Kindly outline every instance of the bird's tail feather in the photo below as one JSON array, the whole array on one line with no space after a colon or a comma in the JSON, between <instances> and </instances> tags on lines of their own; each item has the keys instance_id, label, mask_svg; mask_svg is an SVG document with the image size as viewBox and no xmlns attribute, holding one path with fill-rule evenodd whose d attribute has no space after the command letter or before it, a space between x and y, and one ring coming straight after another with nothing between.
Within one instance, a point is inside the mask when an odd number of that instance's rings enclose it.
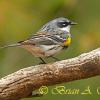
<instances>
[{"instance_id":1,"label":"bird's tail feather","mask_svg":"<svg viewBox=\"0 0 100 100\"><path fill-rule=\"evenodd\" d=\"M13 44L7 45L0 47L1 49L5 48L12 47L20 46L22 44L18 43Z\"/></svg>"}]
</instances>

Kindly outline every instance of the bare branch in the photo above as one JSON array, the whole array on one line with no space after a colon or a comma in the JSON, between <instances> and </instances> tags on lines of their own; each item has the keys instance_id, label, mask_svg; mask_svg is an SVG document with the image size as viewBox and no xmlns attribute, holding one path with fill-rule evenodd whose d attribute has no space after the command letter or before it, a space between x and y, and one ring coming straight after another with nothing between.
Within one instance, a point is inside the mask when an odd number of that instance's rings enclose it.
<instances>
[{"instance_id":1,"label":"bare branch","mask_svg":"<svg viewBox=\"0 0 100 100\"><path fill-rule=\"evenodd\" d=\"M65 82L70 82L70 81L82 79L87 78L94 76L100 75L100 48L97 49L92 51L88 53L85 53L77 57L69 59L56 62L48 64L32 66L27 68L22 69L5 77L0 80L0 100L18 100L22 98L27 97L31 94L33 90L35 90L44 85L52 85Z\"/></svg>"}]
</instances>

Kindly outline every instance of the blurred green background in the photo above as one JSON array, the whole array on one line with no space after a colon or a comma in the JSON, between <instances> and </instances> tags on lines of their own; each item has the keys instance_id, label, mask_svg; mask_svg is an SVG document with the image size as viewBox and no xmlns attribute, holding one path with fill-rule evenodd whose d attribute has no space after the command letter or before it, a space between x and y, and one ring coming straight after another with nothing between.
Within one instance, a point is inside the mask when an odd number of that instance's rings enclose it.
<instances>
[{"instance_id":1,"label":"blurred green background","mask_svg":"<svg viewBox=\"0 0 100 100\"><path fill-rule=\"evenodd\" d=\"M73 57L77 56L82 53L90 51L100 46L100 0L0 0L0 46L6 45L7 44L11 44L21 40L25 39L32 34L36 33L36 32L42 25L51 20L57 17L66 17L78 23L78 25L71 28L72 38L72 43L70 47L65 51L57 56L61 59L64 59ZM7 48L9 49L4 49L0 50L0 77L4 76L20 69L26 67L38 64L39 60L35 58L29 53L25 50L20 48ZM88 86L90 86L92 94L93 95L53 95L50 93L40 98L22 99L25 100L53 100L57 99L59 100L63 99L64 100L68 99L73 100L85 100L98 100L100 99L100 95L97 95L96 90L97 87L100 87L100 76L92 78L78 81L62 84L60 84L66 86L66 88L79 88L77 89L83 90ZM48 62L52 62L54 61L50 58ZM48 87L51 89L54 87Z\"/></svg>"}]
</instances>

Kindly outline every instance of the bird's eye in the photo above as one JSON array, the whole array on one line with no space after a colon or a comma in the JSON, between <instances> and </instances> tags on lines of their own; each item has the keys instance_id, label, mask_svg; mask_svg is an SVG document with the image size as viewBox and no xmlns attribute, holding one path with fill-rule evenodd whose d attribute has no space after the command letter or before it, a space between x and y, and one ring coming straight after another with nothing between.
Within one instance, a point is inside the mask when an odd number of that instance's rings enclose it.
<instances>
[{"instance_id":1,"label":"bird's eye","mask_svg":"<svg viewBox=\"0 0 100 100\"><path fill-rule=\"evenodd\" d=\"M69 25L69 22L59 22L58 21L57 26L61 28L65 27Z\"/></svg>"}]
</instances>

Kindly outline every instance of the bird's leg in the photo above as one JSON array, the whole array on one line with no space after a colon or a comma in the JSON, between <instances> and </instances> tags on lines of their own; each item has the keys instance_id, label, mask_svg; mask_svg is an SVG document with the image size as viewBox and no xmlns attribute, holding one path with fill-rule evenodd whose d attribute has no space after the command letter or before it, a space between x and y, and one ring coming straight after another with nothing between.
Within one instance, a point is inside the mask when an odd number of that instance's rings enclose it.
<instances>
[{"instance_id":1,"label":"bird's leg","mask_svg":"<svg viewBox=\"0 0 100 100\"><path fill-rule=\"evenodd\" d=\"M46 62L42 59L44 58L39 57L39 58L42 62L39 64L46 64Z\"/></svg>"},{"instance_id":2,"label":"bird's leg","mask_svg":"<svg viewBox=\"0 0 100 100\"><path fill-rule=\"evenodd\" d=\"M56 60L57 61L61 60L53 56L49 56L52 58Z\"/></svg>"}]
</instances>

